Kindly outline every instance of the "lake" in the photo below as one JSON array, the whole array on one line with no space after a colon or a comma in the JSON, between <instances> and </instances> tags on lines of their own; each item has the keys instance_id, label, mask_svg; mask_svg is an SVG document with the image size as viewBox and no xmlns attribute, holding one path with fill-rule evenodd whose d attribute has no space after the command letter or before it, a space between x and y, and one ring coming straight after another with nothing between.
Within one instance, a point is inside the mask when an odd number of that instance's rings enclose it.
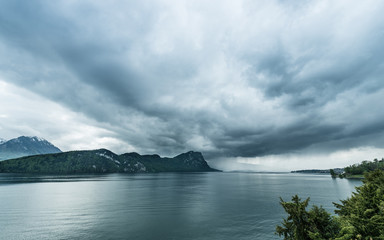
<instances>
[{"instance_id":1,"label":"lake","mask_svg":"<svg viewBox=\"0 0 384 240\"><path fill-rule=\"evenodd\" d=\"M254 173L230 173L213 172L209 173L169 173L128 175L122 174L94 175L72 175L68 176L56 175L43 176L39 175L0 174L0 239L50 239L76 239L97 240L112 239L159 240L164 239L187 240L266 239L280 239L274 233L276 225L280 223L285 213L279 202L280 195L284 200L290 200L292 195L297 194L303 199L307 197L311 198L310 204L322 205L327 210L333 213L334 207L332 203L349 197L355 186L361 185L360 180L333 179L328 175Z\"/></svg>"}]
</instances>

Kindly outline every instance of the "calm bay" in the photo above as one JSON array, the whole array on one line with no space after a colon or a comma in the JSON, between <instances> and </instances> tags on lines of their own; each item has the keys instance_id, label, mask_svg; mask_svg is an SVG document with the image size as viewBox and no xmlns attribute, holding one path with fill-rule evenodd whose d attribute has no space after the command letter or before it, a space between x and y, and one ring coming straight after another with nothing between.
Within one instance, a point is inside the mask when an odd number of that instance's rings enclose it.
<instances>
[{"instance_id":1,"label":"calm bay","mask_svg":"<svg viewBox=\"0 0 384 240\"><path fill-rule=\"evenodd\" d=\"M40 175L0 174L0 239L101 239L130 239L141 240L164 239L187 240L260 239L280 239L274 234L275 226L280 223L285 214L279 203L279 197L289 201L291 196L297 194L303 199L307 197L311 198L310 204L322 205L326 210L333 213L334 207L332 203L349 197L356 186L362 185L360 180L333 179L328 175L295 174L285 173L233 173L211 172L209 173L169 173L147 174L69 175Z\"/></svg>"}]
</instances>

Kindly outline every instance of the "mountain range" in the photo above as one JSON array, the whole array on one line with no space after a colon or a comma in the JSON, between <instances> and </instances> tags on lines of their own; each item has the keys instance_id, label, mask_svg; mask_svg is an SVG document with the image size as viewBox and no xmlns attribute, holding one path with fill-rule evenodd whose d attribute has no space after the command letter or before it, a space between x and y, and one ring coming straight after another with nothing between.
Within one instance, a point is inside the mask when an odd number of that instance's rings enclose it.
<instances>
[{"instance_id":1,"label":"mountain range","mask_svg":"<svg viewBox=\"0 0 384 240\"><path fill-rule=\"evenodd\" d=\"M15 158L26 156L42 154L55 153L60 153L61 150L45 139L34 136L35 137L20 136L20 137L8 140L2 139L0 137L0 161Z\"/></svg>"},{"instance_id":2,"label":"mountain range","mask_svg":"<svg viewBox=\"0 0 384 240\"><path fill-rule=\"evenodd\" d=\"M199 172L218 171L209 167L201 153L192 151L178 155L172 158L163 158L158 155L142 155L132 152L118 155L106 149L100 149L96 150L74 151L23 157L0 162L0 172L7 173L43 173L62 174L85 173L143 173L166 172Z\"/></svg>"}]
</instances>

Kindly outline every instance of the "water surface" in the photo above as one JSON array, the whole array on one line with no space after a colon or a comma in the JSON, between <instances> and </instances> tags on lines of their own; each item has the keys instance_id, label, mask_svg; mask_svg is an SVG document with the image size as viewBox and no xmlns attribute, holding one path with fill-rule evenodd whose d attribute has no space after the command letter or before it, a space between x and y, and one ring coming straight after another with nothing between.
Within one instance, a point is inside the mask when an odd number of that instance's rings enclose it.
<instances>
[{"instance_id":1,"label":"water surface","mask_svg":"<svg viewBox=\"0 0 384 240\"><path fill-rule=\"evenodd\" d=\"M274 233L275 226L280 223L285 214L279 203L279 196L289 201L292 195L297 194L302 198L311 197L311 204L321 205L331 213L335 209L332 203L348 197L357 185L362 185L359 180L333 179L326 175L286 174L242 173L217 173L170 173L127 175L123 174L55 176L8 174L0 174L0 239L84 239L88 240L121 239L149 240L156 239L194 240L257 239L279 239Z\"/></svg>"}]
</instances>

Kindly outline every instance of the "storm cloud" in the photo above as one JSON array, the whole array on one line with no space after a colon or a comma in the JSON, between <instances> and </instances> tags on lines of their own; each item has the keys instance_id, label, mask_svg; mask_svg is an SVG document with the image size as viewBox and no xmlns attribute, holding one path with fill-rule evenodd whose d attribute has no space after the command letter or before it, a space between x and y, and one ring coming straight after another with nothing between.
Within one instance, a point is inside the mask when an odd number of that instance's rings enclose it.
<instances>
[{"instance_id":1,"label":"storm cloud","mask_svg":"<svg viewBox=\"0 0 384 240\"><path fill-rule=\"evenodd\" d=\"M122 145L114 151L135 150L142 153L156 153L171 155L192 149L203 152L208 159L255 158L304 152L321 153L367 147L384 149L384 109L382 105L384 94L384 18L382 1L216 1L172 1L168 0L146 1L21 1L13 0L0 2L0 77L3 81L31 92L74 113L83 116L82 123L105 131L110 139ZM45 138L62 139L64 126L56 128L35 132ZM0 109L11 106L12 102L1 102ZM62 141L65 149L74 147ZM41 118L50 118L42 113ZM103 142L108 147L116 147Z\"/></svg>"}]
</instances>

